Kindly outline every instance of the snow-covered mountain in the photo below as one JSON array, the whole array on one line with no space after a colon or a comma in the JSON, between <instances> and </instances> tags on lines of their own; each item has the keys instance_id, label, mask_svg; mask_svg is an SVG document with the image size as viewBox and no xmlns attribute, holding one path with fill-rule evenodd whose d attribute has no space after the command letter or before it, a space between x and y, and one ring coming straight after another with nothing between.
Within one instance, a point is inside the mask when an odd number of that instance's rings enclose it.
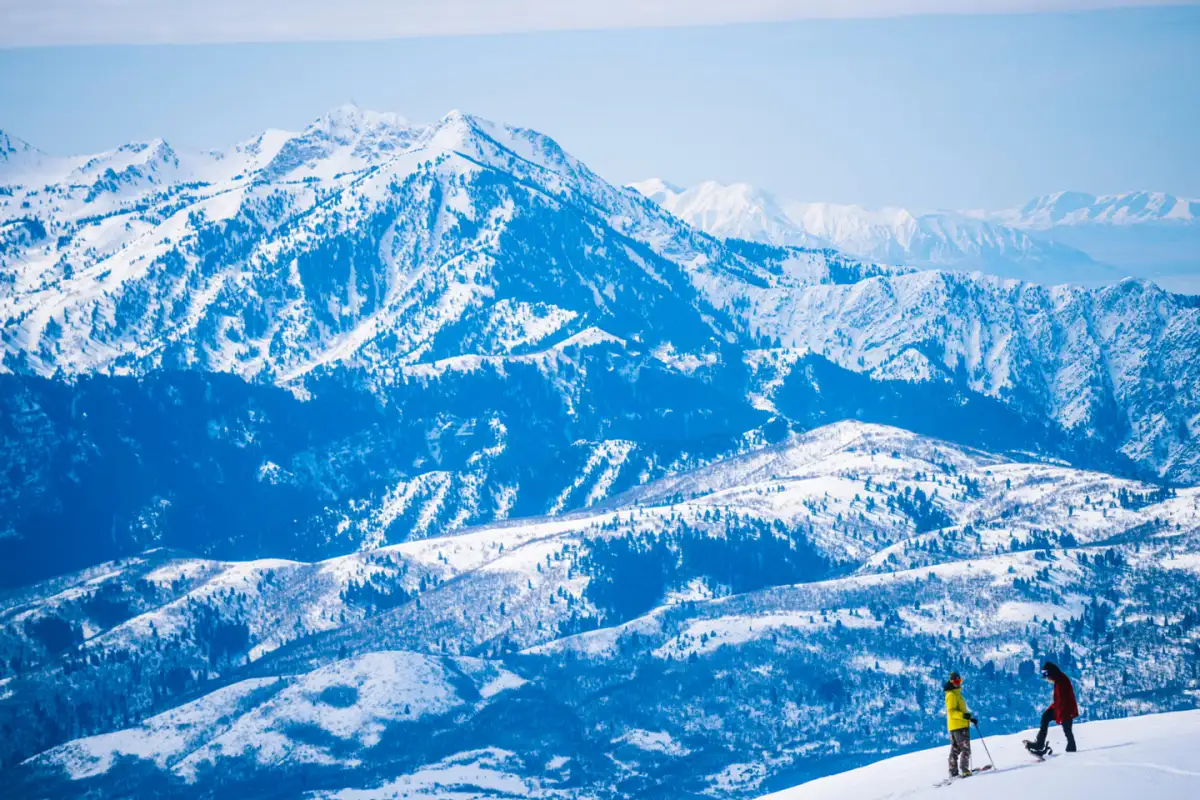
<instances>
[{"instance_id":1,"label":"snow-covered mountain","mask_svg":"<svg viewBox=\"0 0 1200 800\"><path fill-rule=\"evenodd\" d=\"M712 235L724 238L734 238L782 246L813 248L836 247L834 239L799 225L790 217L788 211L770 194L744 183L725 186L709 181L687 189L682 189L659 179L651 179L630 185L637 191L688 223ZM890 264L889 259L878 259Z\"/></svg>"},{"instance_id":2,"label":"snow-covered mountain","mask_svg":"<svg viewBox=\"0 0 1200 800\"><path fill-rule=\"evenodd\" d=\"M784 298L771 290L748 289L751 318L759 329L777 334L784 344L821 353L842 366L854 365L876 377L911 380L948 379L1019 406L1029 403L1044 408L1065 430L1091 431L1110 410L1120 409L1121 424L1131 433L1121 451L1137 461L1147 458L1151 440L1165 445L1180 465L1196 463L1195 434L1170 433L1162 424L1189 426L1195 408L1184 387L1196 380L1195 370L1183 360L1200 339L1200 315L1195 302L1164 292L1150 283L1130 280L1092 291L1063 286L1051 288L935 271L865 281L850 287L819 287ZM1150 399L1143 390L1159 381L1177 414L1164 408L1167 418L1141 404ZM1157 342L1154 355L1130 344L1137 339ZM1167 313L1143 313L1140 309L1157 306Z\"/></svg>"},{"instance_id":3,"label":"snow-covered mountain","mask_svg":"<svg viewBox=\"0 0 1200 800\"><path fill-rule=\"evenodd\" d=\"M1050 655L1074 675L1085 714L1092 718L1192 707L1192 637L1197 626L1200 496L1035 460L1019 461L882 426L842 423L634 490L589 513L511 522L312 563L280 559L224 563L158 550L8 593L0 606L0 722L26 735L5 739L5 762L31 757L5 775L20 795L107 796L134 785L187 796L291 791L439 796L454 786L470 797L500 790L535 797L747 797L945 738L939 683L944 669L970 670L973 702L989 732L1018 730L1040 714L1046 690L1034 673L1035 659Z\"/></svg>"},{"instance_id":4,"label":"snow-covered mountain","mask_svg":"<svg viewBox=\"0 0 1200 800\"><path fill-rule=\"evenodd\" d=\"M430 126L411 125L394 116L341 107L297 134L269 133L224 153L182 157L161 141L75 161L58 182L36 186L9 182L0 207L9 236L0 289L5 369L45 374L134 373L163 368L225 371L295 387L309 376L351 372L378 386L494 358L533 357L570 344L678 354L701 363L731 343L760 346L763 336L828 356L845 368L905 380L962 375L972 390L1023 403L1068 428L1113 418L1103 436L1157 471L1187 474L1194 419L1185 387L1195 387L1196 311L1187 301L1134 283L1092 292L1005 284L985 276L905 274L819 252L750 249L704 236L633 192L609 185L543 135L455 113ZM1146 392L1147 382L1166 380L1180 391ZM825 235L839 231L836 215L824 215ZM953 316L941 313L961 295L967 302ZM894 310L882 324L879 302Z\"/></svg>"},{"instance_id":5,"label":"snow-covered mountain","mask_svg":"<svg viewBox=\"0 0 1200 800\"><path fill-rule=\"evenodd\" d=\"M1100 289L1050 288L978 275L889 267L823 250L772 247L708 236L631 190L611 186L543 135L454 112L429 126L349 107L331 111L297 134L273 131L219 153L185 153L160 141L81 158L55 159L14 144L0 202L5 248L0 257L0 344L4 348L3 447L14 478L1 496L0 584L50 575L158 545L182 548L216 558L318 558L504 519L589 508L641 483L844 417L889 423L991 449L1032 451L1079 465L1188 483L1200 480L1200 310L1194 301L1133 280Z\"/></svg>"},{"instance_id":6,"label":"snow-covered mountain","mask_svg":"<svg viewBox=\"0 0 1200 800\"><path fill-rule=\"evenodd\" d=\"M544 137L454 113L432 126L410 126L393 116L340 108L296 135L269 133L228 153L178 160L166 144L138 145L93 158L52 184L10 187L0 209L7 226L27 232L8 246L0 310L6 319L5 349L8 368L43 372L136 371L159 367L201 368L290 382L326 364L353 361L385 372L412 362L469 354L503 354L546 348L601 327L611 336L647 335L666 324L679 345L736 337L733 324L691 291L676 262L629 235L682 247L677 259L704 257L717 268L723 255L715 244L671 235L671 221L648 214L634 195L610 187ZM568 271L566 255L579 259Z\"/></svg>"},{"instance_id":7,"label":"snow-covered mountain","mask_svg":"<svg viewBox=\"0 0 1200 800\"><path fill-rule=\"evenodd\" d=\"M395 114L375 112L348 105L332 109L299 133L273 129L224 151L178 150L161 139L127 144L111 152L68 157L51 156L15 137L0 132L0 183L58 194L62 203L53 207L57 213L67 212L79 189L87 190L83 197L93 212L98 207L129 209L119 200L146 196L150 187L181 182L211 184L258 175L267 179L328 177L373 166L412 146L421 136L429 135L429 126L414 125Z\"/></svg>"},{"instance_id":8,"label":"snow-covered mountain","mask_svg":"<svg viewBox=\"0 0 1200 800\"><path fill-rule=\"evenodd\" d=\"M882 800L901 797L916 799L962 796L982 800L1007 800L1014 797L1059 797L1077 794L1100 800L1123 800L1150 791L1161 800L1181 800L1195 796L1199 776L1194 769L1194 751L1200 744L1200 711L1154 714L1125 719L1091 722L1076 727L1082 745L1079 753L1055 755L1035 768L1021 741L1033 737L1034 731L1004 736L989 736L986 743L997 760L994 774L980 773L978 781L947 787L935 787L930 779L945 770L946 748L933 749L885 760L856 770L814 781L762 798L766 800ZM977 741L973 750L973 764L988 764L983 748Z\"/></svg>"},{"instance_id":9,"label":"snow-covered mountain","mask_svg":"<svg viewBox=\"0 0 1200 800\"><path fill-rule=\"evenodd\" d=\"M1130 274L1149 277L1165 287L1177 291L1200 295L1200 201L1180 198L1164 193L1136 192L1098 197L1078 192L1062 192L1034 199L1023 207L995 213L989 216L995 221L1021 229L1039 240L1052 241L1082 249L1100 261L1115 265Z\"/></svg>"},{"instance_id":10,"label":"snow-covered mountain","mask_svg":"<svg viewBox=\"0 0 1200 800\"><path fill-rule=\"evenodd\" d=\"M1094 261L1080 250L1039 240L1011 226L965 213L945 212L914 214L902 208L871 210L859 206L795 201L777 198L767 192L744 184L723 185L710 180L683 191L657 178L630 185L686 222L714 235L774 244L807 247L832 247L858 257L887 263L937 269L974 270L1045 284L1068 282L1095 285L1118 280L1123 274Z\"/></svg>"},{"instance_id":11,"label":"snow-covered mountain","mask_svg":"<svg viewBox=\"0 0 1200 800\"><path fill-rule=\"evenodd\" d=\"M930 269L978 270L1037 283L1110 284L1126 276L1149 278L1174 291L1200 295L1200 201L1179 198L1165 193L1143 192L1098 196L1077 192L1061 192L1034 199L1022 207L997 211L941 211L917 214L901 208L873 210L859 206L792 201L744 184L724 185L710 181L684 190L660 179L650 179L630 186L684 220L716 236L741 238L766 243L817 247L829 246L863 258Z\"/></svg>"},{"instance_id":12,"label":"snow-covered mountain","mask_svg":"<svg viewBox=\"0 0 1200 800\"><path fill-rule=\"evenodd\" d=\"M1195 405L1197 311L1149 284L1128 282L1100 292L1015 285L941 273L918 273L845 284L815 284L804 290L743 286L732 300L762 333L782 342L778 348L680 353L664 346L640 353L613 339L578 339L544 353L506 357L461 357L412 366L394 385L367 390L343 382L361 380L356 371L306 382L307 401L281 389L200 373L153 373L138 379L92 376L70 384L23 376L0 376L0 448L11 479L0 500L6 535L0 537L0 583L21 582L155 546L177 547L221 558L319 558L356 548L429 536L489 521L590 507L647 480L846 416L884 422L996 450L1037 452L1076 464L1188 481L1196 474Z\"/></svg>"},{"instance_id":13,"label":"snow-covered mountain","mask_svg":"<svg viewBox=\"0 0 1200 800\"><path fill-rule=\"evenodd\" d=\"M1195 224L1200 217L1200 200L1181 198L1165 193L1143 191L1096 196L1081 192L1059 192L1035 198L1021 208L1000 211L989 215L994 219L1021 229L1047 229L1061 226L1104 225L1127 226L1164 223Z\"/></svg>"}]
</instances>

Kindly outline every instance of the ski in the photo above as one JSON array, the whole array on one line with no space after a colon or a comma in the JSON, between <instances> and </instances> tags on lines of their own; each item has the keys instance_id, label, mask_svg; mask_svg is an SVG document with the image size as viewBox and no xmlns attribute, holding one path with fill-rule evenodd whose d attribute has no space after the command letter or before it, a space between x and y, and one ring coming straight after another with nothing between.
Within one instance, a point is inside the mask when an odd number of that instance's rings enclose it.
<instances>
[{"instance_id":1,"label":"ski","mask_svg":"<svg viewBox=\"0 0 1200 800\"><path fill-rule=\"evenodd\" d=\"M933 785L934 788L941 788L949 785L955 781L968 778L983 772L989 771L993 769L995 765L989 764L982 767L975 769L964 775L954 776L945 779Z\"/></svg>"}]
</instances>

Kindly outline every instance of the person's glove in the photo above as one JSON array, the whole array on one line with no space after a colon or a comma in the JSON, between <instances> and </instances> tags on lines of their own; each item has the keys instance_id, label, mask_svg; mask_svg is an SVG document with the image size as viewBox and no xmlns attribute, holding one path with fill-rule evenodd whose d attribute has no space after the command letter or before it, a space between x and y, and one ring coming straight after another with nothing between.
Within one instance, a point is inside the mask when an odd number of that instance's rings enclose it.
<instances>
[{"instance_id":1,"label":"person's glove","mask_svg":"<svg viewBox=\"0 0 1200 800\"><path fill-rule=\"evenodd\" d=\"M964 716L967 721L971 723L977 723L977 717L970 713L966 713Z\"/></svg>"}]
</instances>

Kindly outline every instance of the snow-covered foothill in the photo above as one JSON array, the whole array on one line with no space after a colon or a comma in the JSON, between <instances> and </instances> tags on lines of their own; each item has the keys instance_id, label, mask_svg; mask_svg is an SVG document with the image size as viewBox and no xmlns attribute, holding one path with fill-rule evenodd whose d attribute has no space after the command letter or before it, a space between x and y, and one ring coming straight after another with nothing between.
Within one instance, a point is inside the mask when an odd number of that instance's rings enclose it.
<instances>
[{"instance_id":1,"label":"snow-covered foothill","mask_svg":"<svg viewBox=\"0 0 1200 800\"><path fill-rule=\"evenodd\" d=\"M443 714L481 699L485 701L523 684L523 680L492 663L471 659L445 659L413 653L377 652L334 663L304 675L249 679L228 686L147 720L137 727L73 741L36 758L41 765L63 768L73 781L106 773L120 756L147 760L188 780L195 780L196 771L221 760L248 758L266 766L282 763L300 764L357 763L357 751L373 747L390 725ZM313 731L325 737L323 743L314 740Z\"/></svg>"}]
</instances>

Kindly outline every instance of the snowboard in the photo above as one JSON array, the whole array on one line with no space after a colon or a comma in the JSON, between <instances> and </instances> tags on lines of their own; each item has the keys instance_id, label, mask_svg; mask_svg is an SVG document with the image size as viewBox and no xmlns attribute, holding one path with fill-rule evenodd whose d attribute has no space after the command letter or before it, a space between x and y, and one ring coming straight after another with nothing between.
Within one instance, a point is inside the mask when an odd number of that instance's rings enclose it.
<instances>
[{"instance_id":1,"label":"snowboard","mask_svg":"<svg viewBox=\"0 0 1200 800\"><path fill-rule=\"evenodd\" d=\"M1024 740L1023 744L1029 753L1035 757L1039 762L1043 762L1047 756L1054 754L1052 748L1048 743L1045 747L1045 749L1039 752L1034 747L1035 742L1028 740Z\"/></svg>"}]
</instances>

